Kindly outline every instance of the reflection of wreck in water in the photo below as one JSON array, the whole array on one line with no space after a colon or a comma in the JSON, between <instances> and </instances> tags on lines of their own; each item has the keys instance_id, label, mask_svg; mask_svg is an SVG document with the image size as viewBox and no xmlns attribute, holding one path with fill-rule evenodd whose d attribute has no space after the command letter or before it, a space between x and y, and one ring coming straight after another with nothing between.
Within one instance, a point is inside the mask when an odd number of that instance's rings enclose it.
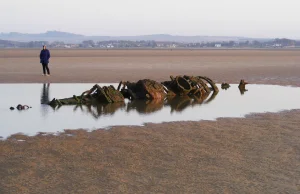
<instances>
[{"instance_id":1,"label":"reflection of wreck in water","mask_svg":"<svg viewBox=\"0 0 300 194\"><path fill-rule=\"evenodd\" d=\"M117 103L100 103L85 105L76 105L73 110L74 112L80 109L80 111L89 113L90 114L95 118L97 119L103 115L111 115L115 113L118 110L125 107L126 104L123 102L119 102Z\"/></svg>"},{"instance_id":2,"label":"reflection of wreck in water","mask_svg":"<svg viewBox=\"0 0 300 194\"><path fill-rule=\"evenodd\" d=\"M180 97L176 97L167 99L165 105L171 107L171 112L180 112L187 108L188 107L193 106L191 107L197 106L203 104L207 104L214 100L218 93L219 92L213 92L212 95L207 94L199 98L186 96Z\"/></svg>"},{"instance_id":3,"label":"reflection of wreck in water","mask_svg":"<svg viewBox=\"0 0 300 194\"><path fill-rule=\"evenodd\" d=\"M158 111L162 109L164 105L164 100L152 99L154 100L143 101L145 100L135 100L128 102L127 107L127 112L129 112L133 110L135 110L139 113L145 114L150 113L152 113Z\"/></svg>"},{"instance_id":4,"label":"reflection of wreck in water","mask_svg":"<svg viewBox=\"0 0 300 194\"><path fill-rule=\"evenodd\" d=\"M86 105L76 105L73 110L76 111L81 111L90 114L97 119L101 117L101 116L112 115L117 111L121 109L125 109L127 113L128 112L135 111L141 114L147 114L154 113L161 110L166 107L171 107L171 113L176 112L180 112L189 107L197 106L202 104L206 104L212 101L216 97L217 93L216 91L210 95L203 96L203 98L193 98L186 96L181 96L183 97L177 96L172 98L168 98L161 100L157 100L157 99L145 101L146 100L138 100L128 101L127 103L123 102L113 103L98 103Z\"/></svg>"},{"instance_id":5,"label":"reflection of wreck in water","mask_svg":"<svg viewBox=\"0 0 300 194\"><path fill-rule=\"evenodd\" d=\"M171 108L171 112L177 111L180 112L192 104L192 101L193 99L187 96L182 96L184 97L176 97L167 99L166 104L166 106L170 106Z\"/></svg>"}]
</instances>

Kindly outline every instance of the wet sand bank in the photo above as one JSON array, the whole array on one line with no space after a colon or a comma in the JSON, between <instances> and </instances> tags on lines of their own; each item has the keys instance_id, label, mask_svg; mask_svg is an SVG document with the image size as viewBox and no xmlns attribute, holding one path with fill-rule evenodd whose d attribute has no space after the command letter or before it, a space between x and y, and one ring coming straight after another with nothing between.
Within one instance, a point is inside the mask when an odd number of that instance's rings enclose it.
<instances>
[{"instance_id":1,"label":"wet sand bank","mask_svg":"<svg viewBox=\"0 0 300 194\"><path fill-rule=\"evenodd\" d=\"M45 82L60 83L98 83L103 82L107 83L116 82L123 80L135 81L147 78L159 81L169 80L169 75L205 75L220 83L224 81L234 83L238 83L240 79L244 79L252 83L261 83L285 85L300 85L300 50L171 50L76 50L51 50L50 68L52 76L48 77L42 76L42 67L39 63L39 50L29 50L19 49L13 50L0 49L0 83L41 83Z\"/></svg>"}]
</instances>

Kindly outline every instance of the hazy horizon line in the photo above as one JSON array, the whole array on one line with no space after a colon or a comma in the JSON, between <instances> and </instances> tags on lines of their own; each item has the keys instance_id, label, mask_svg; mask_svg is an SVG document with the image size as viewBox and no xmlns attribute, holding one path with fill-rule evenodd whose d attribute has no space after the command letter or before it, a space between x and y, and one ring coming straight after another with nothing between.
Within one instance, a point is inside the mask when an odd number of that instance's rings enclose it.
<instances>
[{"instance_id":1,"label":"hazy horizon line","mask_svg":"<svg viewBox=\"0 0 300 194\"><path fill-rule=\"evenodd\" d=\"M126 36L124 37L130 36L128 37L141 36L160 35L178 36L195 37L199 36L202 37L236 37L243 38L262 39L274 39L279 38L296 39L300 39L300 38L290 38L285 36L281 36L271 37L273 36L267 37L255 37L243 35L198 35L185 35L181 34L163 33L153 33L145 34L127 35L97 35L85 34L67 31L55 30L46 30L48 31L34 32L31 33L29 32L12 31L8 32L0 32L0 34L8 34L12 33L27 34L44 34L48 32L57 32L66 33L70 34L83 36L90 37L96 36L113 37L119 37Z\"/></svg>"},{"instance_id":2,"label":"hazy horizon line","mask_svg":"<svg viewBox=\"0 0 300 194\"><path fill-rule=\"evenodd\" d=\"M45 30L47 31L35 32L32 33L28 32L13 31L7 32L0 32L0 35L14 33L16 33L28 35L33 35L46 34L49 32L55 32L69 34L80 36L88 38L103 37L107 37L116 38L121 37L119 38L126 37L132 37L132 38L136 37L161 35L162 36L178 37L187 38L197 37L201 37L206 38L204 37L213 38L226 38L228 39L233 38L241 40L255 40L262 41L280 39L287 39L296 41L300 41L300 37L293 37L281 36L271 37L273 36L265 37L254 37L250 36L234 35L184 35L180 34L160 33L147 34L133 35L90 35L73 32L68 31L54 30ZM4 36L2 40L7 40ZM222 41L226 41L228 40L224 40Z\"/></svg>"}]
</instances>

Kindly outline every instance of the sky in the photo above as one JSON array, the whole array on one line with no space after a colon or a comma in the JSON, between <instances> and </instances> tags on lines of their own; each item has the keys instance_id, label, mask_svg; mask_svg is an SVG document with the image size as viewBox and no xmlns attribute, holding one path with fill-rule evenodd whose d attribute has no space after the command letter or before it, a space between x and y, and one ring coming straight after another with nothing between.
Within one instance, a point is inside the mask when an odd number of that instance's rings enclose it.
<instances>
[{"instance_id":1,"label":"sky","mask_svg":"<svg viewBox=\"0 0 300 194\"><path fill-rule=\"evenodd\" d=\"M240 36L258 38L295 38L300 39L300 0L1 0L0 13L0 32L41 33L54 30L86 35L96 35L119 36L136 35L159 34L184 35L188 36L192 35L223 36Z\"/></svg>"}]
</instances>

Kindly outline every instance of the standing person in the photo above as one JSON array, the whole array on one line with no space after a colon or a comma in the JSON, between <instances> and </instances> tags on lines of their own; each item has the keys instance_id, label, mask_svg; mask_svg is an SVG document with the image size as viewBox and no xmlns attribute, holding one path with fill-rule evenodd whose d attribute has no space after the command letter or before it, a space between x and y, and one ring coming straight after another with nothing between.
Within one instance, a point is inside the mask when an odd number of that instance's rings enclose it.
<instances>
[{"instance_id":1,"label":"standing person","mask_svg":"<svg viewBox=\"0 0 300 194\"><path fill-rule=\"evenodd\" d=\"M46 76L50 76L50 71L48 66L49 62L50 54L49 50L46 47L46 45L44 45L43 48L40 53L40 63L42 63L43 69L43 75ZM47 69L47 73L46 75L46 71Z\"/></svg>"}]
</instances>

